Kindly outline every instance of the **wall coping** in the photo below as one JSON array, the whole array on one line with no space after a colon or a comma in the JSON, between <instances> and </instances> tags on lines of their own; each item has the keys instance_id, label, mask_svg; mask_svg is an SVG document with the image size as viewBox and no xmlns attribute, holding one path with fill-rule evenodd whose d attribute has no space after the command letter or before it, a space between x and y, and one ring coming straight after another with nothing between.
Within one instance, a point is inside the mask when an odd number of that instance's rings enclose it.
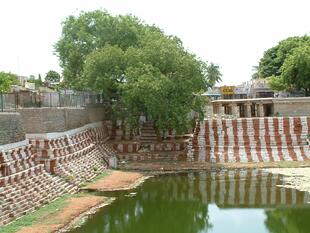
<instances>
[{"instance_id":1,"label":"wall coping","mask_svg":"<svg viewBox=\"0 0 310 233\"><path fill-rule=\"evenodd\" d=\"M231 117L233 118L217 117L205 118L201 121L198 122L203 122L211 120L220 120L218 121L225 120L238 120L240 121L244 119L246 120L257 119L262 119L275 118L279 119L286 118L284 119L291 118L309 118L310 116L308 115L300 115L296 116L272 116L266 117L268 116L262 117Z\"/></svg>"},{"instance_id":2,"label":"wall coping","mask_svg":"<svg viewBox=\"0 0 310 233\"><path fill-rule=\"evenodd\" d=\"M0 151L6 151L16 148L26 146L28 145L28 140L24 140L22 141L17 142L13 143L12 143L1 145L0 146Z\"/></svg>"},{"instance_id":3,"label":"wall coping","mask_svg":"<svg viewBox=\"0 0 310 233\"><path fill-rule=\"evenodd\" d=\"M97 128L102 126L102 122L100 121L101 122L96 122L84 125L84 126L74 129L62 132L40 133L42 134L26 134L26 139L49 139L47 140L63 137L67 135L69 136L77 134L91 128Z\"/></svg>"},{"instance_id":4,"label":"wall coping","mask_svg":"<svg viewBox=\"0 0 310 233\"><path fill-rule=\"evenodd\" d=\"M20 115L20 113L16 112L11 112L3 111L5 112L0 112L0 116L3 115Z\"/></svg>"},{"instance_id":5,"label":"wall coping","mask_svg":"<svg viewBox=\"0 0 310 233\"><path fill-rule=\"evenodd\" d=\"M210 102L214 104L221 103L219 104L237 103L255 102L270 103L282 103L282 102L286 103L286 102L290 103L301 102L305 102L310 103L310 97L296 97L280 98L276 98L270 97L272 98L257 98L239 99L224 99L214 100Z\"/></svg>"}]
</instances>

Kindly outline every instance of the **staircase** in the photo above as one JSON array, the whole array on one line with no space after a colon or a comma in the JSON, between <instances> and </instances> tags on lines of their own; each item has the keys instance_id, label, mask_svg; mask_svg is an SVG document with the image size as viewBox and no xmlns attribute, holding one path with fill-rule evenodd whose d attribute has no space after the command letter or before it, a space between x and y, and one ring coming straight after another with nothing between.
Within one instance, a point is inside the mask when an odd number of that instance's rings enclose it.
<instances>
[{"instance_id":1,"label":"staircase","mask_svg":"<svg viewBox=\"0 0 310 233\"><path fill-rule=\"evenodd\" d=\"M75 185L79 185L85 182L85 181L89 181L96 177L97 175L102 173L103 171L107 169L107 163L102 153L98 148L94 148L92 151L83 156L75 158L69 162L62 163L58 163L56 170L56 174L64 178L68 181L75 184Z\"/></svg>"},{"instance_id":2,"label":"staircase","mask_svg":"<svg viewBox=\"0 0 310 233\"><path fill-rule=\"evenodd\" d=\"M26 177L22 179L17 182L10 183L3 187L0 187L0 226L8 223L46 204L67 193L73 193L77 192L77 187L69 184L62 178L57 176L52 175L47 172L43 169L43 165L37 165L42 167L39 173L31 176Z\"/></svg>"},{"instance_id":3,"label":"staircase","mask_svg":"<svg viewBox=\"0 0 310 233\"><path fill-rule=\"evenodd\" d=\"M156 141L157 141L157 135L154 127L154 123L152 121L148 121L144 123L143 124L141 128L141 134L140 139L141 145L148 145L153 142Z\"/></svg>"},{"instance_id":4,"label":"staircase","mask_svg":"<svg viewBox=\"0 0 310 233\"><path fill-rule=\"evenodd\" d=\"M286 161L304 161L310 159L310 148L307 141L307 136L310 132L310 117L297 117L275 118L253 118L225 119L209 119L199 124L194 134L193 143L194 160L198 161L215 162L263 162Z\"/></svg>"},{"instance_id":5,"label":"staircase","mask_svg":"<svg viewBox=\"0 0 310 233\"><path fill-rule=\"evenodd\" d=\"M19 147L5 151L0 151L0 226L5 225L18 218L66 194L71 194L77 192L80 184L93 178L100 174L108 167L109 159L115 156L115 152L105 144L108 137L105 129L101 128L89 129L71 136L67 135L53 139L29 139L30 145Z\"/></svg>"}]
</instances>

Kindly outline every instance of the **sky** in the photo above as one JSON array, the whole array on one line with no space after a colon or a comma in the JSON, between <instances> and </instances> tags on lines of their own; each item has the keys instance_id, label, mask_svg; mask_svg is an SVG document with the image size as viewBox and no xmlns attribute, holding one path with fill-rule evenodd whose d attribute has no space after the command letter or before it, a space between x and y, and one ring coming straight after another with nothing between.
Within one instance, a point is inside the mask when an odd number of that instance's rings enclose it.
<instances>
[{"instance_id":1,"label":"sky","mask_svg":"<svg viewBox=\"0 0 310 233\"><path fill-rule=\"evenodd\" d=\"M257 65L265 50L274 46L281 40L291 36L301 36L310 33L310 0L304 0L174 0L55 0L51 1L33 0L0 0L0 71L11 72L25 76L41 74L43 77L50 70L61 72L58 59L54 52L54 45L61 36L62 22L70 15L77 15L82 11L89 11L99 9L106 10L114 15L121 14L133 14L148 24L154 24L164 30L165 34L178 36L183 42L186 49L208 62L213 62L219 65L223 76L222 84L229 85L235 85L250 80L253 66Z\"/></svg>"}]
</instances>

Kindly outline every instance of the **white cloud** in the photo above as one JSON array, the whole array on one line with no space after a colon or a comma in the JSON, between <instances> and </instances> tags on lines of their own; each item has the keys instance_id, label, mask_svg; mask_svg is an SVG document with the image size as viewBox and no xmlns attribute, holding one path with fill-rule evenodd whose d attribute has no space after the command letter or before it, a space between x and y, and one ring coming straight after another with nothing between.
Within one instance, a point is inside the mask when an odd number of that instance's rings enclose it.
<instances>
[{"instance_id":1,"label":"white cloud","mask_svg":"<svg viewBox=\"0 0 310 233\"><path fill-rule=\"evenodd\" d=\"M186 48L195 53L206 60L218 63L222 69L224 84L236 84L249 79L252 72L252 66L257 64L264 51L273 46L279 41L289 36L302 35L310 32L309 24L310 20L310 2L306 0L195 0L188 1L164 0L151 1L135 0L72 0L62 1L58 0L52 1L29 0L27 1L9 0L0 2L0 26L1 30L0 45L0 70L10 71L24 75L35 74L45 74L49 69L60 70L57 57L53 53L53 45L59 38L61 31L61 23L69 14L78 14L81 10L86 11L97 9L106 9L113 14L133 14L150 24L155 24L161 28L168 34L174 34L182 39Z\"/></svg>"}]
</instances>

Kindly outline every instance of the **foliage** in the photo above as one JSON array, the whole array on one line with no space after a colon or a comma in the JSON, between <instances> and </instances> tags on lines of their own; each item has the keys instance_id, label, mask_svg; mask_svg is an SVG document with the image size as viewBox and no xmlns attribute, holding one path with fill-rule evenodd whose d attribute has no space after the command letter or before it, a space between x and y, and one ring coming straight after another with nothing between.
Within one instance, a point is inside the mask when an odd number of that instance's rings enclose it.
<instances>
[{"instance_id":1,"label":"foliage","mask_svg":"<svg viewBox=\"0 0 310 233\"><path fill-rule=\"evenodd\" d=\"M55 46L62 67L65 81L70 86L76 89L89 89L102 92L106 101L110 103L115 118L125 120L133 128L138 125L139 116L143 114L154 120L158 129L172 128L185 132L190 120L188 116L191 111L198 112L201 118L202 114L203 99L198 94L206 90L208 85L214 85L220 78L220 74L216 65L210 64L210 75L213 84L207 82L207 64L185 50L179 38L165 35L162 31L154 26L146 25L133 16L112 16L102 11L81 13L78 17L71 16L64 22L62 36Z\"/></svg>"},{"instance_id":2,"label":"foliage","mask_svg":"<svg viewBox=\"0 0 310 233\"><path fill-rule=\"evenodd\" d=\"M258 70L258 66L254 66L252 67L253 73L251 78L254 79L259 79L260 78Z\"/></svg>"},{"instance_id":3,"label":"foliage","mask_svg":"<svg viewBox=\"0 0 310 233\"><path fill-rule=\"evenodd\" d=\"M222 81L221 77L222 75L219 70L219 66L214 64L215 63L210 63L210 65L208 65L207 70L207 75L209 82L210 87L214 87L217 82L221 82Z\"/></svg>"},{"instance_id":4,"label":"foliage","mask_svg":"<svg viewBox=\"0 0 310 233\"><path fill-rule=\"evenodd\" d=\"M268 229L271 233L283 233L283 232L287 233L308 232L309 230L310 224L308 220L310 216L309 212L307 209L301 208L290 208L288 209L284 208L282 209L266 210L266 217L265 224Z\"/></svg>"},{"instance_id":5,"label":"foliage","mask_svg":"<svg viewBox=\"0 0 310 233\"><path fill-rule=\"evenodd\" d=\"M65 78L70 85L75 88L83 88L83 82L80 82L82 77L84 62L87 58L85 57L97 49L102 48L107 44L119 46L122 50L126 50L129 46L138 46L140 33L143 27L141 23L137 18L130 16L118 16L114 17L104 11L97 10L92 12L81 13L78 17L70 16L63 22L62 36L55 46L57 54L60 60L60 64L63 69L63 73Z\"/></svg>"},{"instance_id":6,"label":"foliage","mask_svg":"<svg viewBox=\"0 0 310 233\"><path fill-rule=\"evenodd\" d=\"M306 36L300 37L290 37L284 40L279 42L279 44L267 50L262 58L259 63L259 76L263 78L267 78L273 75L278 76L282 75L281 74L281 68L287 57L292 54L293 50L296 48L310 43L310 36L304 35Z\"/></svg>"},{"instance_id":7,"label":"foliage","mask_svg":"<svg viewBox=\"0 0 310 233\"><path fill-rule=\"evenodd\" d=\"M260 61L259 65L258 72L259 77L265 78L269 78L269 83L272 88L277 91L288 90L295 89L304 91L306 95L310 95L310 78L309 80L310 65L309 51L310 45L310 36L306 35L302 37L291 37L284 40L274 47L273 47L265 52L263 57Z\"/></svg>"},{"instance_id":8,"label":"foliage","mask_svg":"<svg viewBox=\"0 0 310 233\"><path fill-rule=\"evenodd\" d=\"M297 90L303 90L308 97L310 94L310 43L309 45L305 45L297 48L293 50L292 54L286 59L282 67L282 74L281 76L283 80L286 84L294 86Z\"/></svg>"},{"instance_id":9,"label":"foliage","mask_svg":"<svg viewBox=\"0 0 310 233\"><path fill-rule=\"evenodd\" d=\"M37 79L34 75L30 75L28 80L26 81L28 82L35 83L35 86L36 88L44 86L43 85L43 84L41 76L39 75Z\"/></svg>"},{"instance_id":10,"label":"foliage","mask_svg":"<svg viewBox=\"0 0 310 233\"><path fill-rule=\"evenodd\" d=\"M0 93L6 93L10 91L11 89L11 85L17 84L18 83L17 79L17 75L11 73L1 72L0 73Z\"/></svg>"},{"instance_id":11,"label":"foliage","mask_svg":"<svg viewBox=\"0 0 310 233\"><path fill-rule=\"evenodd\" d=\"M277 77L273 75L274 76L269 77L268 79L268 83L271 89L275 91L279 91L277 92L288 90L288 86L285 83L282 77Z\"/></svg>"},{"instance_id":12,"label":"foliage","mask_svg":"<svg viewBox=\"0 0 310 233\"><path fill-rule=\"evenodd\" d=\"M45 81L52 82L60 82L60 78L61 78L59 73L55 72L57 71L49 70L51 71L48 71L45 77Z\"/></svg>"},{"instance_id":13,"label":"foliage","mask_svg":"<svg viewBox=\"0 0 310 233\"><path fill-rule=\"evenodd\" d=\"M83 86L89 87L93 90L102 91L107 99L112 99L117 94L118 90L118 84L122 83L124 78L123 76L125 68L125 59L123 50L116 45L112 46L107 44L103 48L96 50L87 56L85 62L83 76L84 74L83 82Z\"/></svg>"}]
</instances>

